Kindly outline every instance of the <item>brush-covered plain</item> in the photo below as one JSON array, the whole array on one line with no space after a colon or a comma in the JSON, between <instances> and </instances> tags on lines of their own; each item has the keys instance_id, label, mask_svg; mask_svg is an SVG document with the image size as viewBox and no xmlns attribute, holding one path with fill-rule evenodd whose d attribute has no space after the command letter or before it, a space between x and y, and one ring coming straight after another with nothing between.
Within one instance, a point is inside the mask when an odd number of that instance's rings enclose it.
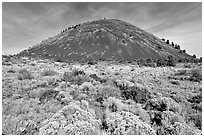
<instances>
[{"instance_id":1,"label":"brush-covered plain","mask_svg":"<svg viewBox=\"0 0 204 137\"><path fill-rule=\"evenodd\" d=\"M102 61L92 65L85 63L67 63L29 58L15 58L9 59L3 58L2 73L2 133L8 135L68 135L135 135L193 135L202 134L202 80L201 65L193 63L188 64L184 63L177 64L175 67L151 67L139 66L133 63L126 63L108 62Z\"/></svg>"}]
</instances>

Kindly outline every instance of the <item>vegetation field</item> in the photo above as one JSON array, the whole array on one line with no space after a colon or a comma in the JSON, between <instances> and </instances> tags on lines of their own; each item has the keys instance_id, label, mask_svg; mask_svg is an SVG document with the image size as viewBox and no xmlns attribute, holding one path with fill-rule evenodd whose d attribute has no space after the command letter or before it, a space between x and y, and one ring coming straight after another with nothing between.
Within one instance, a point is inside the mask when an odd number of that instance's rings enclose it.
<instances>
[{"instance_id":1,"label":"vegetation field","mask_svg":"<svg viewBox=\"0 0 204 137\"><path fill-rule=\"evenodd\" d=\"M202 69L200 64L190 63L182 63L178 64L174 67L155 67L140 66L133 62L129 63L107 62L101 61L94 64L80 63L67 63L29 58L3 58L2 63L2 133L8 135L62 135L66 134L71 135L99 135L188 135L193 135L202 134Z\"/></svg>"}]
</instances>

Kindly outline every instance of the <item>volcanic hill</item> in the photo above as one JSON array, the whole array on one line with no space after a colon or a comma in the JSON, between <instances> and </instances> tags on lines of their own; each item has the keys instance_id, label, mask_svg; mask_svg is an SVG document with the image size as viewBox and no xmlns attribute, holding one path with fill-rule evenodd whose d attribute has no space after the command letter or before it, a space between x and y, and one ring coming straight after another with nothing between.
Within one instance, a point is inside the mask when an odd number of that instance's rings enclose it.
<instances>
[{"instance_id":1,"label":"volcanic hill","mask_svg":"<svg viewBox=\"0 0 204 137\"><path fill-rule=\"evenodd\" d=\"M150 58L157 59L166 57L170 55L176 58L193 58L186 53L179 53L180 50L176 49L169 45L159 38L139 28L124 21L113 19L103 19L98 21L87 22L70 27L62 31L61 33L49 38L34 46L30 48L19 53L20 56L27 56L45 58L50 58L64 60L96 60L100 59L117 60L131 60L143 58Z\"/></svg>"}]
</instances>

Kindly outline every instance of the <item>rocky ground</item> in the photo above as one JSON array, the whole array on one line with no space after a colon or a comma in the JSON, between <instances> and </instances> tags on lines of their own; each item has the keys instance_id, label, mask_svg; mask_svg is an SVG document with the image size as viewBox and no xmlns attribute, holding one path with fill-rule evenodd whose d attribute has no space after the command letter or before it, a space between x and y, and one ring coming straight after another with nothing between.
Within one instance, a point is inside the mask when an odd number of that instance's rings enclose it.
<instances>
[{"instance_id":1,"label":"rocky ground","mask_svg":"<svg viewBox=\"0 0 204 137\"><path fill-rule=\"evenodd\" d=\"M181 135L202 134L202 84L201 65L197 64L178 64L174 67L142 67L132 63L121 64L114 62L99 62L93 65L78 63L64 63L30 58L10 59L3 58L2 73L2 130L3 134L39 135L64 134L104 134L119 135L123 134L152 135L156 134L161 135L168 134Z\"/></svg>"}]
</instances>

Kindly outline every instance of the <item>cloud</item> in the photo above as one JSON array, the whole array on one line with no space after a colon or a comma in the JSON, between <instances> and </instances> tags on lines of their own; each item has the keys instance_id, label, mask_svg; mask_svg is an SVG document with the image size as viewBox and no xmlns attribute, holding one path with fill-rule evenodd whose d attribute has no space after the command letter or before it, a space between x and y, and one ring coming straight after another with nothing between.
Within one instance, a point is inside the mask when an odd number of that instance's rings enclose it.
<instances>
[{"instance_id":1,"label":"cloud","mask_svg":"<svg viewBox=\"0 0 204 137\"><path fill-rule=\"evenodd\" d=\"M46 2L32 3L19 2L13 3L11 2L7 3L3 2L2 7L2 22L3 44L3 54L8 53L13 54L40 42L41 41L51 36L55 35L65 28L69 26L106 17L107 18L117 18L126 21L143 29L161 38L162 37L169 39L179 44L193 55L193 51L199 56L203 55L201 51L202 45L202 2L189 3L187 2L184 3L180 2L167 3L155 2L157 3L149 2L126 2L83 2L61 3L63 2L55 3L44 3ZM196 45L197 50L196 51L193 45Z\"/></svg>"}]
</instances>

